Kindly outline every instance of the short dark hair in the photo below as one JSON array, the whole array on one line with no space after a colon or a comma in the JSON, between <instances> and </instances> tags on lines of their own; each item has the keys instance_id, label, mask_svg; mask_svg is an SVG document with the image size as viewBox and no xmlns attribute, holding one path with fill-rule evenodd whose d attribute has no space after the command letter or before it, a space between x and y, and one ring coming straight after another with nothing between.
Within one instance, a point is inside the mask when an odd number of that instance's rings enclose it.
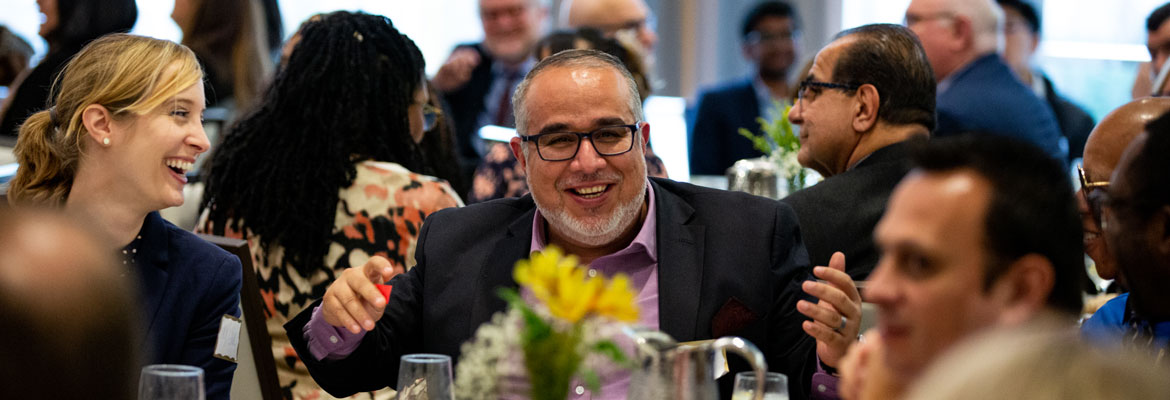
<instances>
[{"instance_id":1,"label":"short dark hair","mask_svg":"<svg viewBox=\"0 0 1170 400\"><path fill-rule=\"evenodd\" d=\"M1136 149L1129 168L1127 178L1132 188L1132 197L1141 201L1136 201L1129 207L1139 218L1148 217L1156 210L1162 207L1170 205L1170 186L1166 183L1170 182L1170 151L1170 111L1147 124L1145 130L1147 137L1143 147Z\"/></svg>"},{"instance_id":2,"label":"short dark hair","mask_svg":"<svg viewBox=\"0 0 1170 400\"><path fill-rule=\"evenodd\" d=\"M997 0L997 3L1003 8L1011 8L1017 11L1022 16L1029 26L1030 31L1034 34L1039 34L1041 27L1041 20L1034 6L1027 0Z\"/></svg>"},{"instance_id":3,"label":"short dark hair","mask_svg":"<svg viewBox=\"0 0 1170 400\"><path fill-rule=\"evenodd\" d=\"M757 24L766 17L771 17L790 18L794 29L798 29L799 22L794 8L786 3L778 1L765 1L759 3L746 14L741 25L741 38L745 37L755 30Z\"/></svg>"},{"instance_id":4,"label":"short dark hair","mask_svg":"<svg viewBox=\"0 0 1170 400\"><path fill-rule=\"evenodd\" d=\"M936 83L932 68L920 42L913 32L904 26L891 24L870 24L843 31L834 36L834 41L849 37L855 40L840 56L832 72L834 81L850 85L871 84L877 88L880 99L878 117L892 124L920 124L933 132L935 124Z\"/></svg>"},{"instance_id":5,"label":"short dark hair","mask_svg":"<svg viewBox=\"0 0 1170 400\"><path fill-rule=\"evenodd\" d=\"M1166 21L1170 16L1170 2L1167 2L1153 11L1146 20L1146 27L1147 31L1152 32L1158 30Z\"/></svg>"},{"instance_id":6,"label":"short dark hair","mask_svg":"<svg viewBox=\"0 0 1170 400\"><path fill-rule=\"evenodd\" d=\"M58 25L54 31L48 33L45 38L49 43L52 51L58 51L63 48L67 51L76 51L89 42L109 33L126 32L133 28L137 18L138 11L135 0L110 0L104 1L82 0L57 0Z\"/></svg>"},{"instance_id":7,"label":"short dark hair","mask_svg":"<svg viewBox=\"0 0 1170 400\"><path fill-rule=\"evenodd\" d=\"M1028 254L1038 254L1051 261L1054 271L1054 285L1047 302L1053 309L1078 315L1082 307L1081 287L1084 270L1082 229L1072 187L1062 165L1039 148L1014 138L990 134L966 134L917 143L911 154L916 169L931 172L946 172L964 169L971 170L988 181L992 187L990 202L986 211L984 241L989 256L985 266L985 289L990 289L991 285L1006 273L1008 264Z\"/></svg>"}]
</instances>

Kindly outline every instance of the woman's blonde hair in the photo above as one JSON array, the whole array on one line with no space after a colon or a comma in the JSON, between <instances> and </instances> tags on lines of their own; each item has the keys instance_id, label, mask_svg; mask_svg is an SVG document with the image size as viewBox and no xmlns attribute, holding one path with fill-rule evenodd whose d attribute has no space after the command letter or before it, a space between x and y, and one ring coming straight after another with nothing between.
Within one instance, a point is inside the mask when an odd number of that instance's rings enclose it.
<instances>
[{"instance_id":1,"label":"woman's blonde hair","mask_svg":"<svg viewBox=\"0 0 1170 400\"><path fill-rule=\"evenodd\" d=\"M51 91L52 107L31 115L21 127L14 152L20 167L9 186L8 197L10 204L62 205L67 197L85 147L87 131L82 120L83 111L90 105L102 105L115 117L144 114L203 79L203 72L194 54L187 47L168 41L127 34L111 34L91 42L68 63L54 83Z\"/></svg>"}]
</instances>

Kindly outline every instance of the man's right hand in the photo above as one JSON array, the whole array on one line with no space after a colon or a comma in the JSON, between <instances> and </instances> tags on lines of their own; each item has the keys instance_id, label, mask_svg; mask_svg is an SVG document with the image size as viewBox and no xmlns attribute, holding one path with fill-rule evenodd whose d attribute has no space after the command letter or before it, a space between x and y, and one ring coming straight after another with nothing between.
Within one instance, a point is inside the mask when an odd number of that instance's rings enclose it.
<instances>
[{"instance_id":1,"label":"man's right hand","mask_svg":"<svg viewBox=\"0 0 1170 400\"><path fill-rule=\"evenodd\" d=\"M432 80L433 86L441 92L451 92L463 86L470 80L472 72L477 65L482 61L477 51L472 48L466 47L460 47L453 51L449 57L436 73Z\"/></svg>"},{"instance_id":2,"label":"man's right hand","mask_svg":"<svg viewBox=\"0 0 1170 400\"><path fill-rule=\"evenodd\" d=\"M392 265L387 259L379 256L373 256L362 266L347 269L328 287L322 302L322 314L329 325L345 328L352 333L357 334L364 330L368 331L374 329L374 322L381 318L386 301L382 294L375 285L385 282L395 275Z\"/></svg>"}]
</instances>

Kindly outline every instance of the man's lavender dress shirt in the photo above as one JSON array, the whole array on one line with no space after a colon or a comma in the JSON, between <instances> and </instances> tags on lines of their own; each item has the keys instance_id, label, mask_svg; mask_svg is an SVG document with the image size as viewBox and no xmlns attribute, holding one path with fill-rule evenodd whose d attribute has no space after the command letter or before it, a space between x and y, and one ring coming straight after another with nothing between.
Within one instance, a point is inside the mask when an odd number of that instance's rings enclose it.
<instances>
[{"instance_id":1,"label":"man's lavender dress shirt","mask_svg":"<svg viewBox=\"0 0 1170 400\"><path fill-rule=\"evenodd\" d=\"M635 301L639 309L639 325L656 330L659 326L658 311L658 270L655 193L652 185L646 182L648 208L643 224L634 239L627 247L612 254L596 258L589 266L589 276L599 274L608 277L618 273L629 275L631 289L636 292ZM311 355L319 360L345 358L358 348L366 331L354 334L343 328L333 326L325 322L320 305L314 309L309 323L303 329ZM570 393L571 399L625 399L629 382L629 373L624 371L602 372L601 394L595 396L579 382L574 381ZM530 251L542 251L546 245L545 220L538 209L533 220L533 232ZM629 352L632 348L632 342L621 337L611 338ZM524 299L531 303L535 300L525 294Z\"/></svg>"}]
</instances>

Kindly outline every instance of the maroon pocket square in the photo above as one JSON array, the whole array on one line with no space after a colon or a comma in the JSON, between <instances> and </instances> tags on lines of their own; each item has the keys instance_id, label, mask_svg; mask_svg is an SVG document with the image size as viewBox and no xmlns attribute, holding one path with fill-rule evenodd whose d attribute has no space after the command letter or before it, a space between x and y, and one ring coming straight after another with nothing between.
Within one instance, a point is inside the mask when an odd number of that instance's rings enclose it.
<instances>
[{"instance_id":1,"label":"maroon pocket square","mask_svg":"<svg viewBox=\"0 0 1170 400\"><path fill-rule=\"evenodd\" d=\"M735 335L739 332L759 319L758 315L736 298L731 296L719 310L715 315L711 322L711 330L713 337L718 338L718 337Z\"/></svg>"}]
</instances>

